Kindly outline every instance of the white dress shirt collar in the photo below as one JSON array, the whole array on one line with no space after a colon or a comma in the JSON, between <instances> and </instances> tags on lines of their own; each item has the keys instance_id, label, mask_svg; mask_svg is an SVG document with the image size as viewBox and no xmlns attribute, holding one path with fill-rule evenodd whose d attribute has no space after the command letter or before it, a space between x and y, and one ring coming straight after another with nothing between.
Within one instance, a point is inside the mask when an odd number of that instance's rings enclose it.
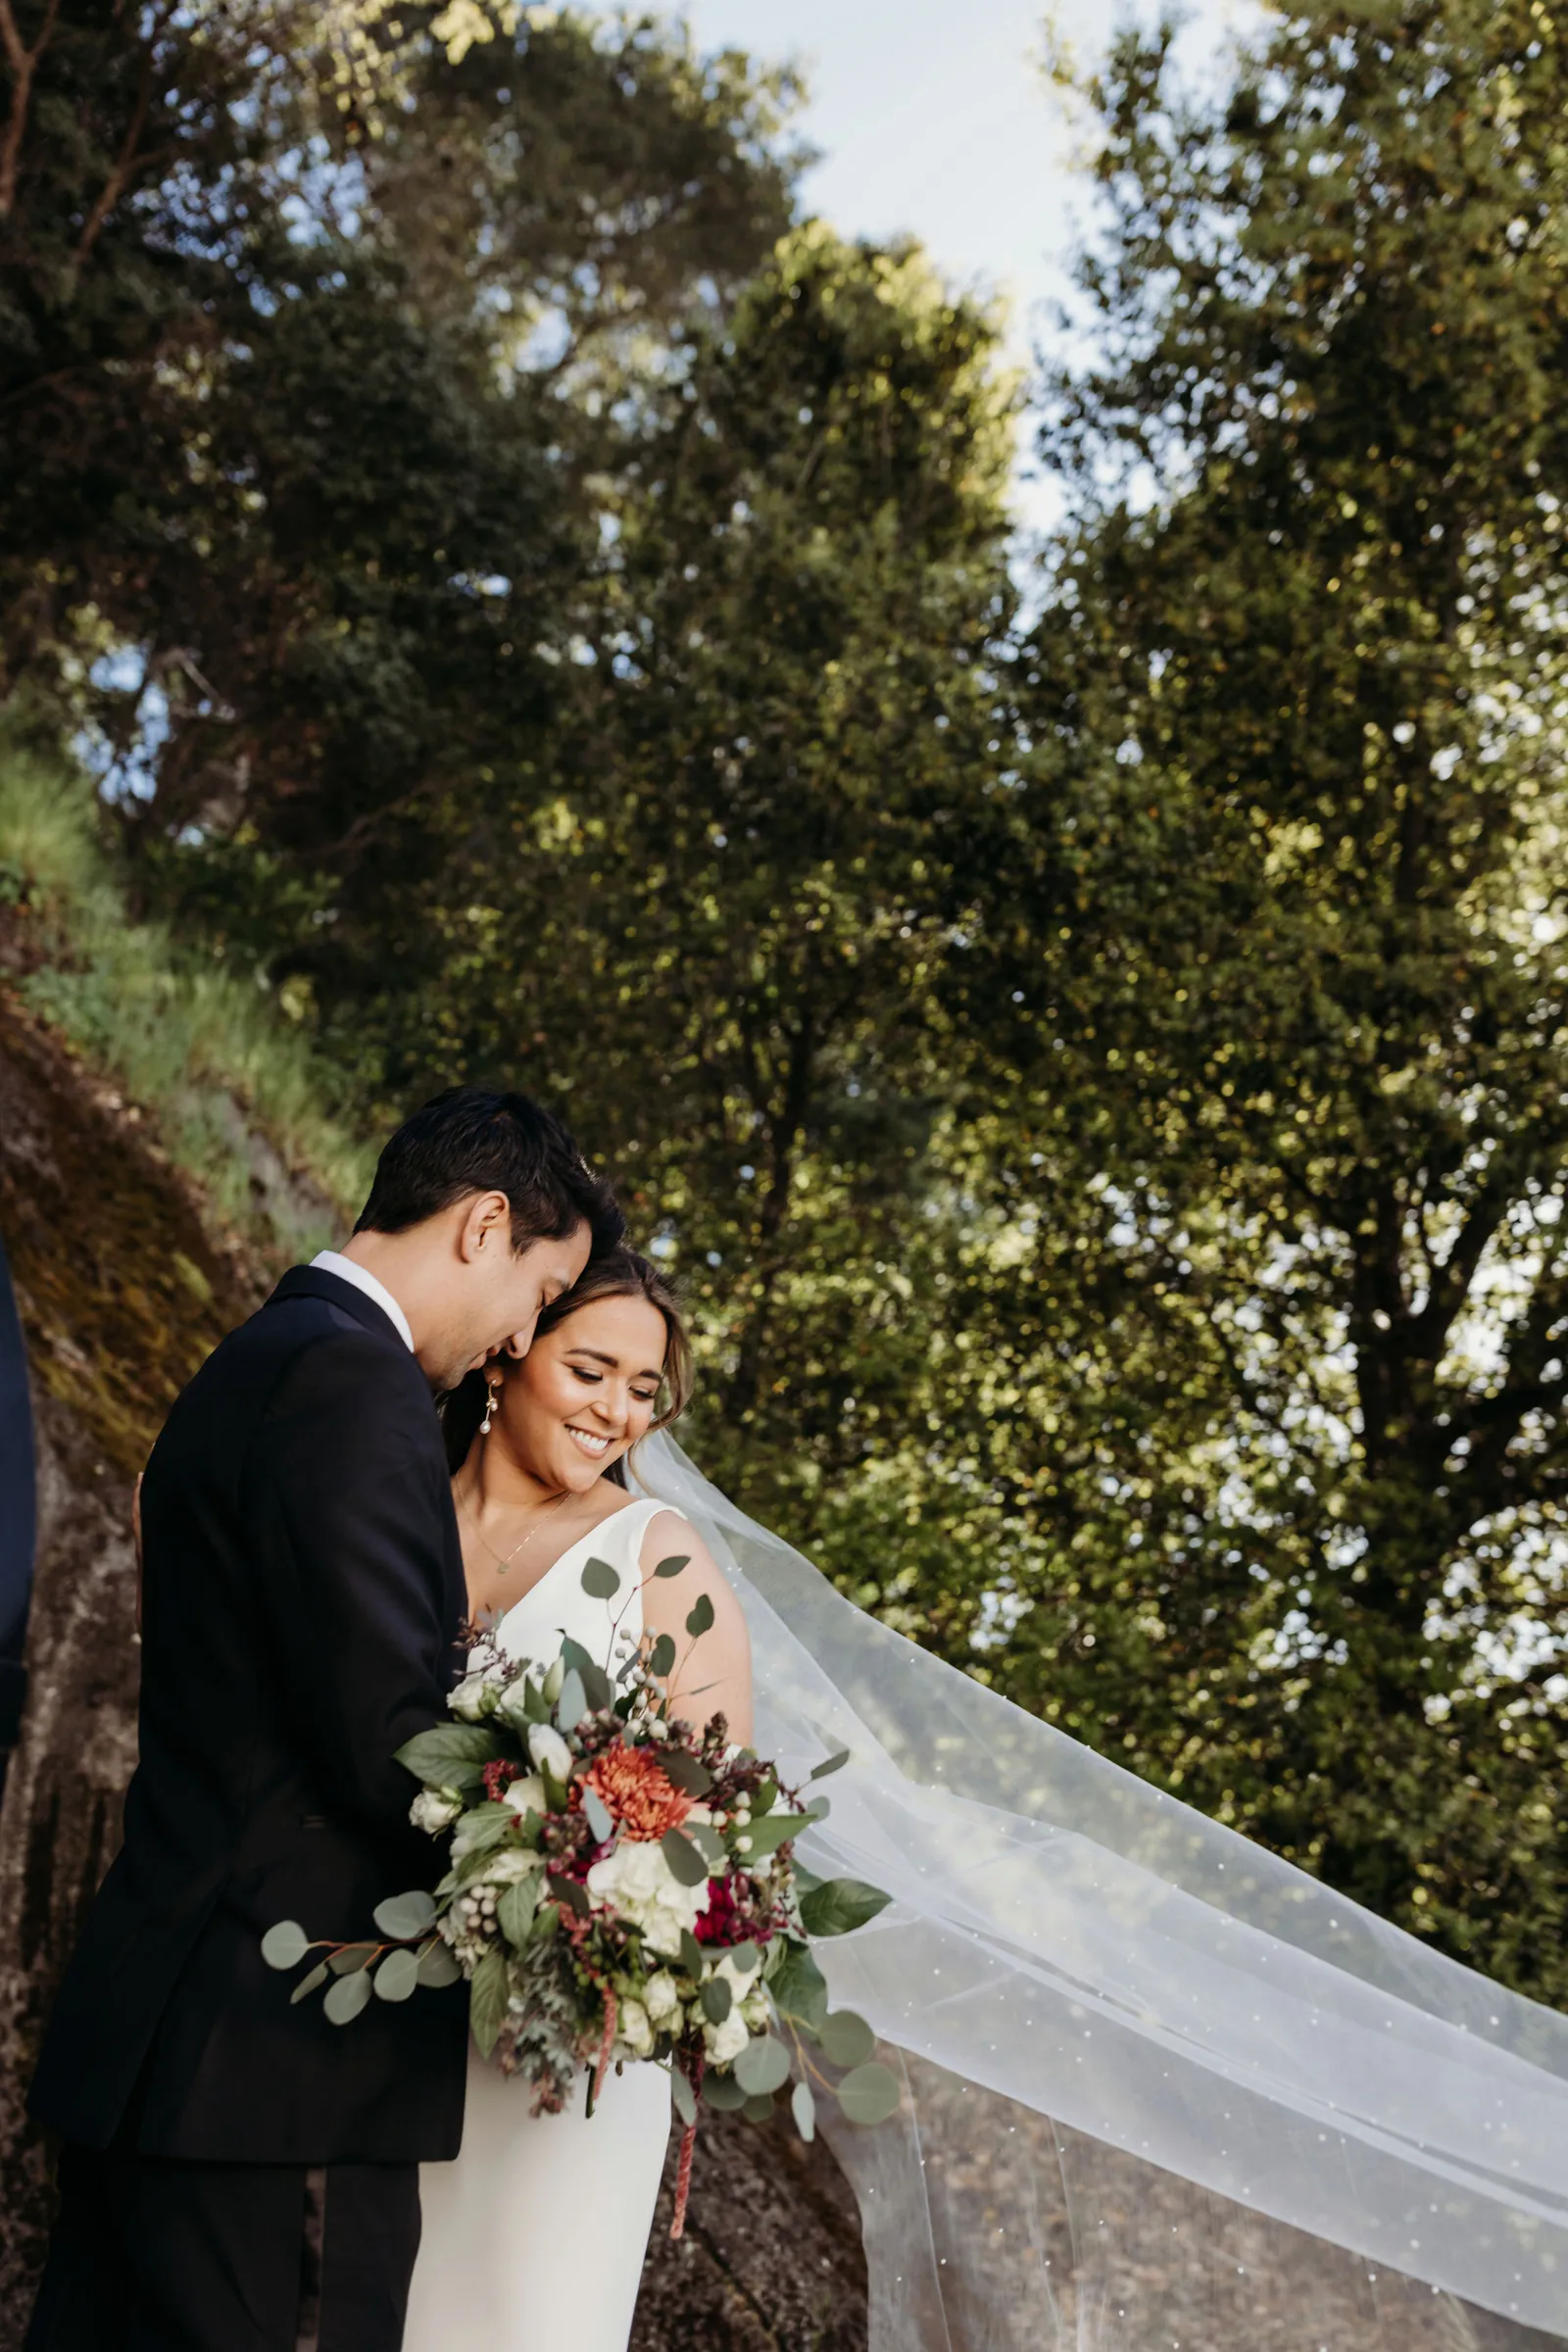
<instances>
[{"instance_id":1,"label":"white dress shirt collar","mask_svg":"<svg viewBox=\"0 0 1568 2352\"><path fill-rule=\"evenodd\" d=\"M324 1250L311 1261L312 1267L325 1270L358 1289L374 1302L389 1318L408 1348L413 1352L414 1341L411 1326L402 1307L383 1283L357 1262L332 1250Z\"/></svg>"}]
</instances>

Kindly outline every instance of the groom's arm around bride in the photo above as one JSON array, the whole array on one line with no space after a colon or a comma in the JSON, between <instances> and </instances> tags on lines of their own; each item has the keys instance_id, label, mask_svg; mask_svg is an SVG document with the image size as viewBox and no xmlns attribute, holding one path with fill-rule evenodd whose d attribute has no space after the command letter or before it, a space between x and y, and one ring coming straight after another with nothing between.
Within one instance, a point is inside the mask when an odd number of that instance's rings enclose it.
<instances>
[{"instance_id":1,"label":"groom's arm around bride","mask_svg":"<svg viewBox=\"0 0 1568 2352\"><path fill-rule=\"evenodd\" d=\"M286 1276L266 1305L215 1352L177 1401L145 1473L141 1756L126 1801L123 1846L95 1902L59 1998L33 2086L33 2113L63 2136L62 2208L28 2350L191 2347L214 2352L396 2352L417 2234L417 2163L453 2156L461 2138L466 2023L466 1989L371 2009L344 2034L313 2002L294 2007L259 1953L263 1932L285 1915L332 1941L370 1936L375 1902L431 1877L433 1850L407 1823L412 1786L393 1751L443 1714L466 1606L463 1569L432 1389L446 1388L532 1318L620 1228L612 1200L557 1122L523 1098L461 1090L425 1107L388 1145L353 1243Z\"/></svg>"}]
</instances>

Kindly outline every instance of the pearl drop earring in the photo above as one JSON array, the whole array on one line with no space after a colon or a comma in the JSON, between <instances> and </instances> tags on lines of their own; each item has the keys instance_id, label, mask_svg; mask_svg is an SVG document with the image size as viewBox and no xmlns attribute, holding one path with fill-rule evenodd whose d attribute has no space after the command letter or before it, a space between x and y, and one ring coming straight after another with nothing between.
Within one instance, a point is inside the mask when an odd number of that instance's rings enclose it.
<instances>
[{"instance_id":1,"label":"pearl drop earring","mask_svg":"<svg viewBox=\"0 0 1568 2352\"><path fill-rule=\"evenodd\" d=\"M486 1402L484 1415L479 1426L479 1435L483 1437L489 1434L501 1392L501 1384L498 1378L495 1382L486 1381Z\"/></svg>"}]
</instances>

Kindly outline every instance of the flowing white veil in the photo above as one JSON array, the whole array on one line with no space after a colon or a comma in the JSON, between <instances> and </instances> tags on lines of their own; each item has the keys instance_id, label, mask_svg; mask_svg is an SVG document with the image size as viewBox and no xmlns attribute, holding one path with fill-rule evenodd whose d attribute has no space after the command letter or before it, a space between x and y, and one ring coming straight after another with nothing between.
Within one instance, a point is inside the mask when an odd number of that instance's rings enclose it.
<instances>
[{"instance_id":1,"label":"flowing white veil","mask_svg":"<svg viewBox=\"0 0 1568 2352\"><path fill-rule=\"evenodd\" d=\"M634 1484L688 1515L729 1575L745 1606L755 1653L759 1747L804 1775L826 1751L848 1746L852 1761L825 1786L833 1813L801 1849L814 1870L868 1879L894 1897L873 1924L819 1950L834 2000L866 2016L906 2082L900 2115L872 2131L840 2125L833 2141L860 2199L870 2278L874 2352L1517 2352L1568 2336L1568 2019L1499 1988L1023 1712L857 1609L787 1544L745 1516L663 1435L637 1448Z\"/></svg>"}]
</instances>

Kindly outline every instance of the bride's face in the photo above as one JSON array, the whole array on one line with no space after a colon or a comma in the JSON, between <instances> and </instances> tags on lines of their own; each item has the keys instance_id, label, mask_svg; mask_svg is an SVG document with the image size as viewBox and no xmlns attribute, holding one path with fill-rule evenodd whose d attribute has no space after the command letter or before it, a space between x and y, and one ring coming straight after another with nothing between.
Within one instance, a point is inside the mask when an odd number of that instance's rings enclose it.
<instances>
[{"instance_id":1,"label":"bride's face","mask_svg":"<svg viewBox=\"0 0 1568 2352\"><path fill-rule=\"evenodd\" d=\"M534 1343L523 1359L507 1363L498 1418L505 1443L524 1471L551 1488L585 1492L648 1430L656 1410L666 1345L665 1319L645 1298L606 1298L582 1306Z\"/></svg>"}]
</instances>

